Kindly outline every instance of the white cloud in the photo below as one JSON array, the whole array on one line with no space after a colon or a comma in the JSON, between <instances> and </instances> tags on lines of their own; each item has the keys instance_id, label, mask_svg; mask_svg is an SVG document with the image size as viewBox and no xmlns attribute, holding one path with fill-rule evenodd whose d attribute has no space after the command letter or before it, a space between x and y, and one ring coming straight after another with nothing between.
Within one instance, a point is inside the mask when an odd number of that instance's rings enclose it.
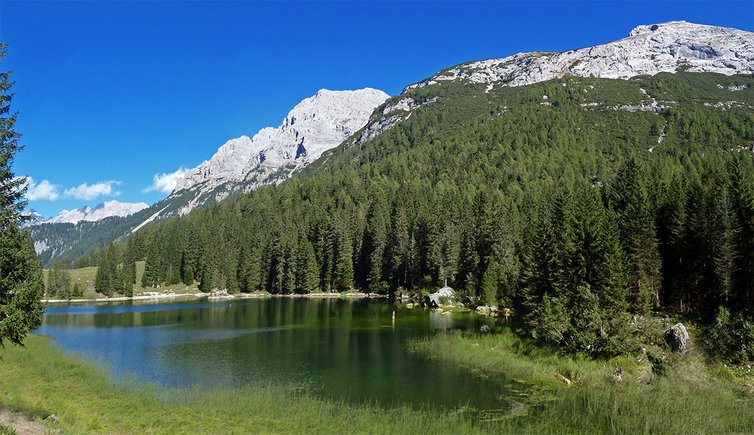
<instances>
[{"instance_id":1,"label":"white cloud","mask_svg":"<svg viewBox=\"0 0 754 435\"><path fill-rule=\"evenodd\" d=\"M154 175L152 185L144 189L142 193L147 193L155 191L170 194L175 188L177 183L188 171L188 169L182 167L172 173L163 173Z\"/></svg>"},{"instance_id":2,"label":"white cloud","mask_svg":"<svg viewBox=\"0 0 754 435\"><path fill-rule=\"evenodd\" d=\"M36 183L32 177L26 177L26 184L27 190L25 196L29 201L54 201L59 198L58 186L51 183L46 179L42 180L40 183Z\"/></svg>"},{"instance_id":3,"label":"white cloud","mask_svg":"<svg viewBox=\"0 0 754 435\"><path fill-rule=\"evenodd\" d=\"M123 184L118 181L108 180L110 181L103 181L91 184L83 183L76 187L70 188L64 191L65 196L83 200L92 200L101 196L119 196L120 192L116 191L114 187Z\"/></svg>"}]
</instances>

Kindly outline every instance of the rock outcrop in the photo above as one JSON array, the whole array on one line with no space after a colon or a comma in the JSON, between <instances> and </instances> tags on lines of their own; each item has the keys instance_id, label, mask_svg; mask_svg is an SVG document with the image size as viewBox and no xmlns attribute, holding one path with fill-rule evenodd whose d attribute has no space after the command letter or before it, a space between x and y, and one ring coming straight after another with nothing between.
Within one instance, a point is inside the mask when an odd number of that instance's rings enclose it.
<instances>
[{"instance_id":1,"label":"rock outcrop","mask_svg":"<svg viewBox=\"0 0 754 435\"><path fill-rule=\"evenodd\" d=\"M278 183L320 157L323 152L335 147L366 124L374 110L390 97L380 90L366 88L352 91L333 91L322 89L315 95L302 101L289 112L280 126L263 128L254 137L242 136L228 141L220 147L211 159L188 171L179 182L171 195L189 189L200 189L199 194L209 192L227 183L243 183L243 190L247 191L262 185ZM189 203L180 214L186 213L199 204Z\"/></svg>"},{"instance_id":2,"label":"rock outcrop","mask_svg":"<svg viewBox=\"0 0 754 435\"><path fill-rule=\"evenodd\" d=\"M688 23L683 20L658 24L637 26L627 38L600 45L558 53L548 52L536 52L522 53L507 57L467 63L443 71L419 83L408 86L407 90L431 85L444 81L460 79L475 83L488 84L488 92L495 86L522 86L566 76L593 77L619 79L626 79L640 75L652 75L662 72L675 72L683 70L693 72L712 72L728 75L754 73L754 33L736 29Z\"/></svg>"}]
</instances>

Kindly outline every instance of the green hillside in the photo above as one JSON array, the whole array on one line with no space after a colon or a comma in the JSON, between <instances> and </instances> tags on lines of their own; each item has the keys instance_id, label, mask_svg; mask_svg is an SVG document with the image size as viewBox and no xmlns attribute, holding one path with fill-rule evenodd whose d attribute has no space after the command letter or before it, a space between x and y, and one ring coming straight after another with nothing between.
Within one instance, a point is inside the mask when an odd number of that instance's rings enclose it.
<instances>
[{"instance_id":1,"label":"green hillside","mask_svg":"<svg viewBox=\"0 0 754 435\"><path fill-rule=\"evenodd\" d=\"M371 140L359 140L360 132L292 179L150 227L131 236L125 255L146 260L144 285L198 281L201 289L227 288L232 292L300 293L354 289L381 293L433 289L445 282L481 303L514 306L518 321L532 336L587 353L623 353L631 350L629 317L663 308L711 322L722 307L747 316L754 307L752 271L752 149L754 138L754 80L748 76L680 73L621 80L566 78L529 86L488 90L485 86L452 81L407 91L379 108L371 124L398 122ZM384 109L405 98L425 104L409 113ZM730 91L729 85L744 85L744 90Z\"/></svg>"},{"instance_id":2,"label":"green hillside","mask_svg":"<svg viewBox=\"0 0 754 435\"><path fill-rule=\"evenodd\" d=\"M70 278L69 290L78 285L83 293L79 298L89 299L100 298L104 295L96 292L95 283L98 266L92 266L79 268L67 269L64 272L69 274ZM133 292L134 296L140 296L148 292L153 292L157 289L150 287L142 287L141 282L145 267L145 261L135 261L136 278L136 282L133 286ZM196 284L186 285L182 283L174 285L162 285L159 290L162 293L168 293L183 294L196 293L198 289ZM47 296L53 300L59 296L49 293L49 281L50 269L44 269L43 272L45 285L48 290Z\"/></svg>"}]
</instances>

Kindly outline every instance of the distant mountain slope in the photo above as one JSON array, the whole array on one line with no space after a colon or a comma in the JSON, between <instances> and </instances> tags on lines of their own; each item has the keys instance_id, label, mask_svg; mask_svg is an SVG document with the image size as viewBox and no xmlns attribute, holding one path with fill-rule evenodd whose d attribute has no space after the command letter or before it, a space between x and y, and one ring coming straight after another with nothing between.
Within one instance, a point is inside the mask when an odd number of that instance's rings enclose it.
<instances>
[{"instance_id":1,"label":"distant mountain slope","mask_svg":"<svg viewBox=\"0 0 754 435\"><path fill-rule=\"evenodd\" d=\"M367 88L353 91L333 91L322 89L315 95L302 101L293 108L277 128L266 127L251 138L244 136L230 140L220 147L213 157L191 170L180 180L171 196L185 197L188 190L193 198L178 211L183 214L210 200L220 200L235 191L247 191L262 185L278 183L320 157L323 152L336 146L365 125L375 108L389 98L387 94L376 89Z\"/></svg>"},{"instance_id":2,"label":"distant mountain slope","mask_svg":"<svg viewBox=\"0 0 754 435\"><path fill-rule=\"evenodd\" d=\"M77 223L81 221L95 222L110 217L126 217L149 207L147 203L126 203L113 200L104 202L93 208L86 206L72 210L63 210L56 216L46 221L39 222L42 224L47 223Z\"/></svg>"},{"instance_id":3,"label":"distant mountain slope","mask_svg":"<svg viewBox=\"0 0 754 435\"><path fill-rule=\"evenodd\" d=\"M754 70L754 33L733 29L679 22L636 27L628 38L596 46L560 53L525 53L498 59L467 63L446 69L421 82L407 86L402 94L388 99L386 94L372 89L346 92L322 91L295 107L277 128L263 129L251 139L245 136L228 142L210 159L189 172L168 198L123 221L104 222L91 228L90 233L76 235L75 240L58 239L60 250L50 258L86 252L84 248L96 247L169 216L183 215L197 207L254 189L262 185L275 184L298 172L305 178L323 171L338 172L374 161L394 151L396 146L407 146L417 141L446 136L464 127L464 123L501 115L512 105L531 102L525 91L513 93L504 90L569 77L621 79L606 87L602 82L586 85L579 91L584 109L660 113L679 104L681 99L698 104L713 104L719 109L749 107L750 81L735 79L737 73L749 77ZM643 87L629 85L626 78L675 72L718 73L732 78L697 80L682 91L672 88L672 100L660 90L647 87L658 82L649 80ZM559 104L554 90L537 96L537 104L543 106ZM660 78L675 87L691 82L680 73L676 79L666 79L664 74ZM393 127L408 121L410 126L385 137L381 137ZM49 241L32 231L35 241L50 245ZM666 133L660 121L657 140L662 141Z\"/></svg>"},{"instance_id":4,"label":"distant mountain slope","mask_svg":"<svg viewBox=\"0 0 754 435\"><path fill-rule=\"evenodd\" d=\"M232 195L254 189L262 185L279 183L317 159L323 152L336 146L366 124L374 109L390 97L382 91L367 88L353 91L332 91L323 89L296 105L277 128L264 128L251 138L244 136L230 140L220 147L213 157L188 172L169 196L148 208L145 204L129 205L112 201L92 209L88 207L64 212L47 222L29 227L37 252L47 266L55 259L66 257L72 259L139 229L154 221L172 216L185 214L197 207L227 198Z\"/></svg>"},{"instance_id":5,"label":"distant mountain slope","mask_svg":"<svg viewBox=\"0 0 754 435\"><path fill-rule=\"evenodd\" d=\"M169 281L200 282L201 288L280 293L357 289L382 292L399 288L431 288L445 283L494 302L498 296L483 296L481 286L485 281L507 304L523 279L521 261L532 246L533 226L557 198L572 206L568 188L591 193L590 201L608 193L622 167L637 161L646 171L648 209L660 210L668 200L685 201L685 195L704 195L704 202L712 199L720 185L707 174L713 164L723 168L740 157L743 165L751 165L754 137L754 75L732 75L682 72L623 79L566 77L526 86L500 86L488 91L486 84L457 79L408 90L379 108L366 127L283 184L266 187L146 228L135 239L145 244L134 258L146 258L154 286ZM398 113L401 117L390 127L370 137L371 127L385 125ZM581 222L582 215L574 214L573 222ZM699 212L692 200L689 211ZM661 227L664 238L670 227ZM551 234L562 235L555 226Z\"/></svg>"}]
</instances>

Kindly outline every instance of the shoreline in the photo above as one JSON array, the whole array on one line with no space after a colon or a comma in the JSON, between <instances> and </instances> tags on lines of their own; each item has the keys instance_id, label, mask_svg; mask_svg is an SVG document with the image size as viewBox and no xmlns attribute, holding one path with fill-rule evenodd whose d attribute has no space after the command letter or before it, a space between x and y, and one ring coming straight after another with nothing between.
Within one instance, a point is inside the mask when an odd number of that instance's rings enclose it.
<instances>
[{"instance_id":1,"label":"shoreline","mask_svg":"<svg viewBox=\"0 0 754 435\"><path fill-rule=\"evenodd\" d=\"M223 294L217 294L198 292L196 293L165 293L143 294L130 297L124 296L93 298L61 299L42 299L42 303L51 304L84 303L99 303L116 302L139 301L156 301L164 299L199 299L206 298L211 301L217 301L243 299L259 299L279 297L282 298L303 298L318 299L333 298L356 299L371 298L369 299L387 298L387 295L354 292L340 293L336 292L332 293L326 293L322 292L305 294L275 294L253 293Z\"/></svg>"}]
</instances>

